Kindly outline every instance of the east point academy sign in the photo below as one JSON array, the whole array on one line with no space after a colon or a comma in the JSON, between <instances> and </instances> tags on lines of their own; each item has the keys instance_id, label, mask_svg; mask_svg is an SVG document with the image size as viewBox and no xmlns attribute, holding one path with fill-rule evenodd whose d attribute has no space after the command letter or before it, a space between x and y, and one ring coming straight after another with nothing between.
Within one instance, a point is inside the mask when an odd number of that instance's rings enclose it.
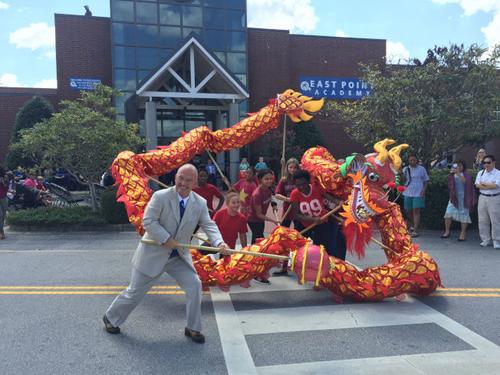
<instances>
[{"instance_id":1,"label":"east point academy sign","mask_svg":"<svg viewBox=\"0 0 500 375\"><path fill-rule=\"evenodd\" d=\"M302 94L315 98L342 99L360 99L371 94L371 88L369 84L356 78L334 77L300 77L300 89Z\"/></svg>"}]
</instances>

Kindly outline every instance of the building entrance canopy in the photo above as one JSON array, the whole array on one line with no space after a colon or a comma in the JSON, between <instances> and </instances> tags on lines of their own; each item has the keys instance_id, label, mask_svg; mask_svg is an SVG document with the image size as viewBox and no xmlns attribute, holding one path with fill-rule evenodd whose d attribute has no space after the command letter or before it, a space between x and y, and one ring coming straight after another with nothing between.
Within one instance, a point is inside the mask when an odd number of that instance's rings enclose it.
<instances>
[{"instance_id":1,"label":"building entrance canopy","mask_svg":"<svg viewBox=\"0 0 500 375\"><path fill-rule=\"evenodd\" d=\"M139 97L156 98L166 98L165 102L173 104L199 103L203 100L211 102L215 101L224 104L238 102L246 99L250 96L241 82L224 67L222 63L203 46L193 35L182 47L157 70L144 79L137 88L136 93Z\"/></svg>"},{"instance_id":2,"label":"building entrance canopy","mask_svg":"<svg viewBox=\"0 0 500 375\"><path fill-rule=\"evenodd\" d=\"M140 107L145 108L145 133L147 140L147 146L150 150L156 148L158 143L157 109L179 110L186 111L192 110L217 111L216 121L212 130L219 129L226 125L221 111L228 112L228 124L232 125L239 121L239 103L250 96L241 82L225 68L223 64L202 45L193 35L178 51L155 71L143 80L138 86L136 93ZM231 150L230 155L230 178L236 178L238 172L239 156L239 150ZM217 157L219 162L224 162L224 154Z\"/></svg>"}]
</instances>

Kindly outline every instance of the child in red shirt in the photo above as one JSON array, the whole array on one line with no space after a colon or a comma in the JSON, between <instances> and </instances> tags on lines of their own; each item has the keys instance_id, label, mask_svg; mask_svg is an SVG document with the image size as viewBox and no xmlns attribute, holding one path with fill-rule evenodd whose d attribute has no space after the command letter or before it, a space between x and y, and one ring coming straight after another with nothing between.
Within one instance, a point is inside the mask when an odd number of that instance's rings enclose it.
<instances>
[{"instance_id":1,"label":"child in red shirt","mask_svg":"<svg viewBox=\"0 0 500 375\"><path fill-rule=\"evenodd\" d=\"M238 193L231 192L227 194L225 201L227 207L216 212L213 219L219 228L223 239L228 245L230 248L235 249L237 237L239 237L242 248L247 246L247 220L245 216L239 212L240 202Z\"/></svg>"},{"instance_id":2,"label":"child in red shirt","mask_svg":"<svg viewBox=\"0 0 500 375\"><path fill-rule=\"evenodd\" d=\"M221 208L224 202L222 193L213 185L207 182L208 180L208 172L204 169L200 169L198 172L198 186L192 190L203 197L207 202L207 206L211 217L213 217L213 214ZM213 200L214 196L218 198L218 205L214 211L213 204Z\"/></svg>"},{"instance_id":3,"label":"child in red shirt","mask_svg":"<svg viewBox=\"0 0 500 375\"><path fill-rule=\"evenodd\" d=\"M268 217L266 214L271 203L273 193L271 189L274 183L274 173L266 168L259 170L257 175L259 182L259 186L252 194L250 208L250 214L248 217L248 224L252 232L252 245L256 242L257 238L264 238L264 233L265 221L270 221L277 225L281 225L278 220ZM265 284L270 284L269 280L259 276L255 281Z\"/></svg>"},{"instance_id":4,"label":"child in red shirt","mask_svg":"<svg viewBox=\"0 0 500 375\"><path fill-rule=\"evenodd\" d=\"M253 167L249 167L245 172L245 178L240 180L233 186L235 190L239 193L240 205L240 212L248 217L250 210L250 202L252 194L257 188L258 186L255 180L255 172Z\"/></svg>"},{"instance_id":5,"label":"child in red shirt","mask_svg":"<svg viewBox=\"0 0 500 375\"><path fill-rule=\"evenodd\" d=\"M282 214L281 213L282 226L290 227L293 220L294 224L294 228L297 229L297 224L293 218L291 210L290 195L295 188L293 177L294 173L299 169L299 161L294 158L290 158L286 163L285 167L286 171L286 175L282 178L280 180L276 188L276 199L283 201ZM281 270L273 273L274 276L282 276L287 275L288 261L283 261Z\"/></svg>"},{"instance_id":6,"label":"child in red shirt","mask_svg":"<svg viewBox=\"0 0 500 375\"><path fill-rule=\"evenodd\" d=\"M332 219L322 219L321 217L328 213L324 203L325 198L330 201L334 201L332 197L321 189L319 185L310 185L310 175L307 171L299 170L294 175L294 179L296 187L292 192L290 196L293 211L296 219L300 220L302 226L305 228L313 224L317 224L305 234L311 237L316 245L323 245L328 254L336 257L345 261L346 251L345 246L342 246L341 238L342 234L336 221Z\"/></svg>"}]
</instances>

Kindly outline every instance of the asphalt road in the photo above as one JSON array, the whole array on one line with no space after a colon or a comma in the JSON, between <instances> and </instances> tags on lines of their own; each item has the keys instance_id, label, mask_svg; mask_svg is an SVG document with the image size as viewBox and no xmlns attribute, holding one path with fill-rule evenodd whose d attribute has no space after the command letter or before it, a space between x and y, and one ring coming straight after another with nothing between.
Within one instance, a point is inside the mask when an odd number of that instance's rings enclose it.
<instances>
[{"instance_id":1,"label":"asphalt road","mask_svg":"<svg viewBox=\"0 0 500 375\"><path fill-rule=\"evenodd\" d=\"M0 242L0 374L241 374L352 373L459 374L500 374L500 251L478 246L477 234L471 231L467 242L462 243L453 238L442 240L436 232L424 232L416 241L437 260L445 288L428 297L372 304L347 301L341 305L334 304L328 291L314 292L307 286L299 286L293 276L271 278L272 286L253 285L250 289L233 288L229 294L214 289L203 297L203 321L207 344L198 345L187 340L183 335L185 320L184 296L169 276L164 276L122 327L122 335L109 335L103 330L101 317L113 298L129 281L131 256L138 240L136 233L9 233L6 240ZM361 267L385 263L381 249L370 247L364 260L350 259Z\"/></svg>"}]
</instances>

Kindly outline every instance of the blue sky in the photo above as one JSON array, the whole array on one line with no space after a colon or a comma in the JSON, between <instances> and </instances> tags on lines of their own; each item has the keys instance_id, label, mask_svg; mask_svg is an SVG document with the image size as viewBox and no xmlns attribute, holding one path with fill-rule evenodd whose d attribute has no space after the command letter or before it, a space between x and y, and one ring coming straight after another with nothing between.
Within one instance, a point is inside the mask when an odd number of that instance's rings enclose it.
<instances>
[{"instance_id":1,"label":"blue sky","mask_svg":"<svg viewBox=\"0 0 500 375\"><path fill-rule=\"evenodd\" d=\"M248 26L255 27L290 29L293 33L334 36L387 39L388 58L394 62L403 61L411 57L424 58L427 49L437 45L447 45L451 43L479 44L487 48L500 41L500 0L293 0L248 0ZM0 0L0 49L3 53L0 63L0 86L56 87L54 24L54 13L84 14L83 5L88 4L94 16L109 16L109 0Z\"/></svg>"}]
</instances>

